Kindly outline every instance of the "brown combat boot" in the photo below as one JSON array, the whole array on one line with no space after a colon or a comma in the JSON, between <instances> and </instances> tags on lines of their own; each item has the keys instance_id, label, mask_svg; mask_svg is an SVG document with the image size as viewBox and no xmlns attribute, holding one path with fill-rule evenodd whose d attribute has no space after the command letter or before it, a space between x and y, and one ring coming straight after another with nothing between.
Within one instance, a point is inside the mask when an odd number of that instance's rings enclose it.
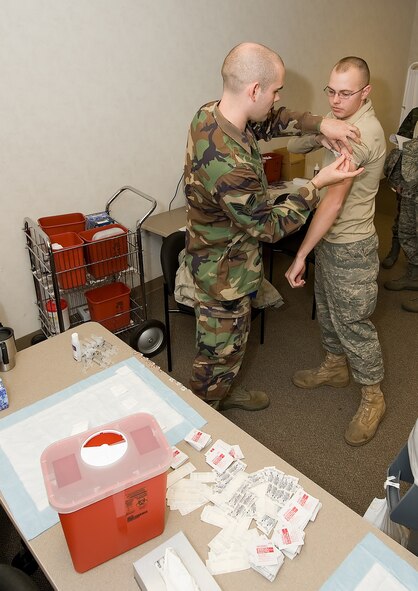
<instances>
[{"instance_id":1,"label":"brown combat boot","mask_svg":"<svg viewBox=\"0 0 418 591\"><path fill-rule=\"evenodd\" d=\"M350 380L346 357L343 353L338 355L327 352L325 359L319 367L311 369L297 371L292 378L293 383L300 388L313 389L324 385L336 387L346 387Z\"/></svg>"},{"instance_id":2,"label":"brown combat boot","mask_svg":"<svg viewBox=\"0 0 418 591\"><path fill-rule=\"evenodd\" d=\"M345 441L352 446L360 446L369 442L374 436L381 421L382 421L386 408L384 397L379 384L367 385L361 388L362 397L359 408L350 423L345 433Z\"/></svg>"},{"instance_id":3,"label":"brown combat boot","mask_svg":"<svg viewBox=\"0 0 418 591\"><path fill-rule=\"evenodd\" d=\"M266 393L262 391L248 390L241 386L239 386L232 389L229 393L227 397L220 401L219 410L227 410L233 408L237 408L250 411L255 411L262 410L268 407L270 403L270 401Z\"/></svg>"}]
</instances>

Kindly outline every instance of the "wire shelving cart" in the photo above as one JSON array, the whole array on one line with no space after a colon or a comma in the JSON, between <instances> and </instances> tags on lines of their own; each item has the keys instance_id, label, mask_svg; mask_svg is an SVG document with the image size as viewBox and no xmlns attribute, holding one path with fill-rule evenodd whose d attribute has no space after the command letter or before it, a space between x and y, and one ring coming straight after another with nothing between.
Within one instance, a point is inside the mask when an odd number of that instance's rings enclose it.
<instances>
[{"instance_id":1,"label":"wire shelving cart","mask_svg":"<svg viewBox=\"0 0 418 591\"><path fill-rule=\"evenodd\" d=\"M38 340L50 337L90 320L97 321L122 338L129 341L133 348L150 358L164 349L166 342L165 325L160 321L147 318L147 311L141 226L156 208L156 200L131 186L123 186L107 201L104 212L87 215L108 218L103 225L80 231L59 230L56 234L29 218L24 219L24 229L36 296L36 303L42 332ZM123 205L123 200L128 194L141 201L140 205L146 211L135 223L132 230L117 221L112 213L114 205Z\"/></svg>"}]
</instances>

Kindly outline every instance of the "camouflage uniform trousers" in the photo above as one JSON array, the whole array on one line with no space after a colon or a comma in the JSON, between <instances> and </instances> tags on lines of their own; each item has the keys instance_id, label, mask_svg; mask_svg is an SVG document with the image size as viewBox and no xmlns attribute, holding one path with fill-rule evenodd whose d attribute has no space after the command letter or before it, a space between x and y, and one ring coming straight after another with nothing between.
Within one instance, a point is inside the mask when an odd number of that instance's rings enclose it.
<instances>
[{"instance_id":1,"label":"camouflage uniform trousers","mask_svg":"<svg viewBox=\"0 0 418 591\"><path fill-rule=\"evenodd\" d=\"M201 398L205 400L221 400L226 397L234 379L240 369L247 343L251 321L251 311L250 296L245 296L233 302L233 309L229 310L225 309L221 302L213 299L196 286L195 296L196 336L196 345L197 353L193 363L192 374L190 385L192 391Z\"/></svg>"},{"instance_id":2,"label":"camouflage uniform trousers","mask_svg":"<svg viewBox=\"0 0 418 591\"><path fill-rule=\"evenodd\" d=\"M418 266L418 187L413 191L403 191L402 196L398 228L399 241L404 251L408 261L411 265Z\"/></svg>"},{"instance_id":3,"label":"camouflage uniform trousers","mask_svg":"<svg viewBox=\"0 0 418 591\"><path fill-rule=\"evenodd\" d=\"M322 341L325 350L334 354L346 354L355 381L363 385L369 385L381 382L384 372L381 348L376 329L369 318L375 309L378 289L376 280L379 268L377 234L355 243L337 244L322 240L315 250L315 292L317 308L317 315L321 331Z\"/></svg>"},{"instance_id":4,"label":"camouflage uniform trousers","mask_svg":"<svg viewBox=\"0 0 418 591\"><path fill-rule=\"evenodd\" d=\"M401 205L401 201L402 197L400 193L396 191L396 211L394 221L392 227L392 232L393 238L399 238L399 221Z\"/></svg>"}]
</instances>

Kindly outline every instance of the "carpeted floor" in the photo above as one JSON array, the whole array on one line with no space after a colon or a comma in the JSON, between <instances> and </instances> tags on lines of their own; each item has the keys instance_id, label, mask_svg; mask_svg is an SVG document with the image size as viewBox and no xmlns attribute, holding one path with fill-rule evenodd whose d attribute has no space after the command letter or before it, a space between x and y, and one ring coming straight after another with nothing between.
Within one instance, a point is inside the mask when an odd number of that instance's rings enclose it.
<instances>
[{"instance_id":1,"label":"carpeted floor","mask_svg":"<svg viewBox=\"0 0 418 591\"><path fill-rule=\"evenodd\" d=\"M323 355L320 343L317 322L311 320L313 272L304 290L291 290L283 276L292 259L276 253L274 283L284 297L286 304L277 311L269 310L266 314L265 345L259 345L259 319L254 321L244 364L239 379L250 388L263 388L271 398L271 406L262 412L250 413L234 409L223 413L228 419L239 426L358 513L363 514L373 498L384 496L383 484L388 466L405 443L418 415L418 375L417 370L418 316L401 310L401 301L414 297L414 292L389 292L383 288L383 281L402 275L407 264L403 255L391 270L381 269L379 277L379 298L373 320L378 330L384 355L386 373L382 388L387 398L387 412L375 438L368 445L354 449L344 442L343 432L358 406L360 398L360 387L352 381L348 387L337 390L325 387L312 391L303 391L292 385L291 376L295 370L314 366L320 363ZM171 315L173 359L172 377L187 385L194 352L194 318L181 315ZM394 195L383 182L378 195L376 221L380 242L381 259L386 254L391 240L391 227L395 206ZM2 539L0 560L9 561L18 546L17 538L4 515L0 512ZM148 298L149 318L163 319L162 292L158 291ZM163 370L167 369L165 350L153 359ZM38 573L41 589L50 590L49 586ZM225 432L225 440L231 443L228 436Z\"/></svg>"},{"instance_id":2,"label":"carpeted floor","mask_svg":"<svg viewBox=\"0 0 418 591\"><path fill-rule=\"evenodd\" d=\"M388 466L405 443L418 415L418 372L417 367L418 315L401 310L401 301L417 296L416 291L390 292L383 288L383 281L403 275L406 263L403 253L393 269L380 271L378 304L372 319L377 327L384 355L385 377L382 387L387 401L387 413L375 437L368 445L358 448L348 447L343 438L345 428L358 407L360 399L360 387L352 381L348 387L339 390L325 387L312 391L302 390L292 385L291 376L295 370L319 365L323 357L317 322L311 320L313 272L305 289L291 290L283 276L292 259L276 253L274 283L285 299L285 305L277 311L271 310L266 311L266 332L264 345L260 345L258 319L253 324L247 352L239 380L250 388L263 388L271 398L270 407L263 411L251 413L234 409L224 412L225 416L239 426L357 512L362 515L374 497L384 496L383 484ZM194 318L182 315L172 315L173 377L187 385L194 350ZM391 228L395 206L394 193L382 182L377 201L376 224L380 242L380 259L384 258L391 242ZM164 352L153 360L166 370L166 356Z\"/></svg>"}]
</instances>

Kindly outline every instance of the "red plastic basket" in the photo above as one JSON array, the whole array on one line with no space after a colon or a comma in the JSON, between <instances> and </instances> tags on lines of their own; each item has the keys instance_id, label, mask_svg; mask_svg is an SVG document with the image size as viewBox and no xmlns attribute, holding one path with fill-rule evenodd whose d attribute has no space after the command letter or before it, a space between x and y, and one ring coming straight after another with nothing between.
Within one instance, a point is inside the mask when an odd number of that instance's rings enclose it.
<instances>
[{"instance_id":1,"label":"red plastic basket","mask_svg":"<svg viewBox=\"0 0 418 591\"><path fill-rule=\"evenodd\" d=\"M83 242L79 236L73 232L65 232L50 236L51 243L54 253L54 260L57 273L58 283L62 289L70 289L86 284L86 278L85 263L83 253ZM62 246L59 250L54 249L55 244Z\"/></svg>"},{"instance_id":2,"label":"red plastic basket","mask_svg":"<svg viewBox=\"0 0 418 591\"><path fill-rule=\"evenodd\" d=\"M80 213L69 213L60 215L39 218L38 223L44 232L49 236L69 232L79 233L86 229L86 220L84 214Z\"/></svg>"},{"instance_id":3,"label":"red plastic basket","mask_svg":"<svg viewBox=\"0 0 418 591\"><path fill-rule=\"evenodd\" d=\"M98 228L94 228L78 233L85 244L85 254L89 272L97 279L113 274L126 269L128 265L128 247L127 236L128 230L123 226L119 224L111 224ZM124 233L109 237L105 237L116 230L120 230ZM103 240L99 236L104 236Z\"/></svg>"},{"instance_id":4,"label":"red plastic basket","mask_svg":"<svg viewBox=\"0 0 418 591\"><path fill-rule=\"evenodd\" d=\"M130 321L130 288L122 282L116 282L111 284L93 289L85 293L86 298L90 312L91 320L99 322L109 330L113 332L129 325Z\"/></svg>"}]
</instances>

